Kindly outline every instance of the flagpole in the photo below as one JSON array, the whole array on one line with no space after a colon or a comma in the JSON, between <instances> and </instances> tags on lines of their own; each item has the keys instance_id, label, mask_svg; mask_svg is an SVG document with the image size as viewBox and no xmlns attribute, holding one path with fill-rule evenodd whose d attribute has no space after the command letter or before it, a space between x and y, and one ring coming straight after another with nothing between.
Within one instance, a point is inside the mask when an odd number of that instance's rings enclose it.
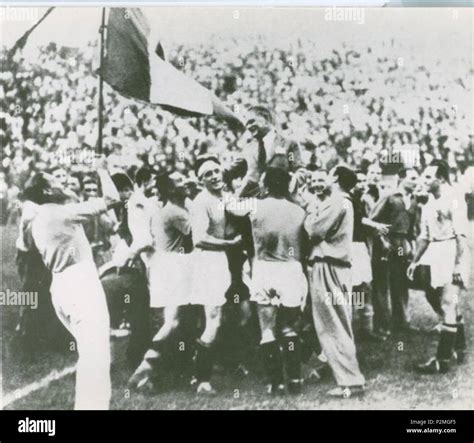
<instances>
[{"instance_id":1,"label":"flagpole","mask_svg":"<svg viewBox=\"0 0 474 443\"><path fill-rule=\"evenodd\" d=\"M102 19L100 29L100 55L99 78L99 92L98 115L98 135L97 146L96 150L97 154L102 154L103 148L103 116L104 110L103 87L103 71L105 50L104 45L105 47L105 6L102 10Z\"/></svg>"},{"instance_id":2,"label":"flagpole","mask_svg":"<svg viewBox=\"0 0 474 443\"><path fill-rule=\"evenodd\" d=\"M22 49L25 45L28 38L33 31L48 17L55 8L56 7L50 7L42 17L29 29L17 40L12 48L8 51L7 55L9 59L13 58L17 50Z\"/></svg>"}]
</instances>

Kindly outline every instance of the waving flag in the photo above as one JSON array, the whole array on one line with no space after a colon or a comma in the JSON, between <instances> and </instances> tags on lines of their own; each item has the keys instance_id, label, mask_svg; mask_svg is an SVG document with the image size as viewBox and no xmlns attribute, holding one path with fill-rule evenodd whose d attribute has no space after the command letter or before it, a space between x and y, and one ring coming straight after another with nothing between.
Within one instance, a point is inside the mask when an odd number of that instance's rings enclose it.
<instances>
[{"instance_id":1,"label":"waving flag","mask_svg":"<svg viewBox=\"0 0 474 443\"><path fill-rule=\"evenodd\" d=\"M210 91L184 74L164 59L164 51L160 44L151 41L148 21L139 8L111 8L107 26L106 56L104 61L102 74L104 80L117 92L127 97L159 105L164 108L179 115L195 116L212 115L222 118L237 127L242 125L237 116L229 109Z\"/></svg>"}]
</instances>

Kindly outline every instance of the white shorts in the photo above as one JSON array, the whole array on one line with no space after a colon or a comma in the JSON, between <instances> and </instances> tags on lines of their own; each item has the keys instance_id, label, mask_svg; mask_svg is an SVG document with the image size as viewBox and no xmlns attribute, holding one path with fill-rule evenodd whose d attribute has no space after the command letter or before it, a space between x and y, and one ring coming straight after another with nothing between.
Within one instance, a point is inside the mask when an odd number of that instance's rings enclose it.
<instances>
[{"instance_id":1,"label":"white shorts","mask_svg":"<svg viewBox=\"0 0 474 443\"><path fill-rule=\"evenodd\" d=\"M288 262L280 262L260 261L256 260L253 265L251 285L250 289L251 293L251 300L263 305L269 305L291 307L300 307L302 306L308 291L308 283L303 271L301 263L296 261Z\"/></svg>"},{"instance_id":2,"label":"white shorts","mask_svg":"<svg viewBox=\"0 0 474 443\"><path fill-rule=\"evenodd\" d=\"M190 303L208 306L221 306L225 304L226 300L225 294L230 286L231 278L226 254L222 251L208 251L196 249L190 255L192 271L192 285L190 297Z\"/></svg>"},{"instance_id":3,"label":"white shorts","mask_svg":"<svg viewBox=\"0 0 474 443\"><path fill-rule=\"evenodd\" d=\"M153 308L158 308L170 306L181 306L189 303L189 299L191 287L191 282L192 272L190 264L190 254L184 254L158 251L150 260L148 272L150 296L150 306Z\"/></svg>"},{"instance_id":4,"label":"white shorts","mask_svg":"<svg viewBox=\"0 0 474 443\"><path fill-rule=\"evenodd\" d=\"M455 265L456 251L456 239L434 242L430 242L427 249L421 258L419 262L420 265L430 265L431 285L434 288L443 287L444 285L452 283L453 274ZM467 249L461 259L461 276L466 286L469 284L470 262L469 252Z\"/></svg>"},{"instance_id":5,"label":"white shorts","mask_svg":"<svg viewBox=\"0 0 474 443\"><path fill-rule=\"evenodd\" d=\"M372 282L372 275L371 262L367 246L364 242L352 242L352 285L355 286L361 285L363 283L368 283Z\"/></svg>"}]
</instances>

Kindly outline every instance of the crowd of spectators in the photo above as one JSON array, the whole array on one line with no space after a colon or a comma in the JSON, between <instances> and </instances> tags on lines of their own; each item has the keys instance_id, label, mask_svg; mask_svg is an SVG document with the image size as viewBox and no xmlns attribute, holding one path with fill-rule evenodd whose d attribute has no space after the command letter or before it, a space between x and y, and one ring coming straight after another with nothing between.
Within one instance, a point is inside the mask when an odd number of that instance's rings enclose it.
<instances>
[{"instance_id":1,"label":"crowd of spectators","mask_svg":"<svg viewBox=\"0 0 474 443\"><path fill-rule=\"evenodd\" d=\"M167 57L175 66L214 92L236 113L244 118L246 107L261 104L274 111L277 128L285 135L304 145L304 162L326 167L341 160L357 168L376 161L389 163L394 153L402 152L419 162L421 168L433 158L445 158L454 171L462 173L473 160L471 118L467 110L472 96L472 67L468 59L459 59L454 63L435 59L419 61L416 51L401 53L393 40L366 43L339 43L322 56L313 40L296 39L285 48L278 48L265 38L242 37L238 40L217 36L205 44L175 46ZM3 201L13 201L31 172L61 166L81 177L93 174L93 163L98 131L98 82L95 65L98 49L94 43L80 50L60 47L53 43L43 48L38 63L32 64L19 55L5 63L0 78L0 132L2 148L0 187ZM182 118L154 106L139 103L119 96L106 85L103 142L104 149L112 156L110 162L118 168L134 170L146 162L158 169L177 169L191 176L195 158L204 153L216 154L227 164L237 157L246 134L233 131L224 122L211 118ZM2 59L6 60L6 52L2 49Z\"/></svg>"}]
</instances>

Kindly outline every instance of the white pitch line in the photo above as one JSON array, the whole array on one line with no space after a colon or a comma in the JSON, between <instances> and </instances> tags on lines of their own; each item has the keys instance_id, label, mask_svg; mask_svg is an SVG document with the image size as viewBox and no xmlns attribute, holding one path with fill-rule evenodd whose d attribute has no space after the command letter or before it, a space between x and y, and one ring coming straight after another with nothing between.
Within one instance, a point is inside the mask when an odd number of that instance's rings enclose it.
<instances>
[{"instance_id":1,"label":"white pitch line","mask_svg":"<svg viewBox=\"0 0 474 443\"><path fill-rule=\"evenodd\" d=\"M22 388L20 388L8 394L6 394L1 402L3 408L14 402L26 397L32 393L39 390L47 387L53 382L61 379L65 377L74 373L76 369L76 364L65 368L60 371L54 370L49 374L40 380L32 383Z\"/></svg>"}]
</instances>

